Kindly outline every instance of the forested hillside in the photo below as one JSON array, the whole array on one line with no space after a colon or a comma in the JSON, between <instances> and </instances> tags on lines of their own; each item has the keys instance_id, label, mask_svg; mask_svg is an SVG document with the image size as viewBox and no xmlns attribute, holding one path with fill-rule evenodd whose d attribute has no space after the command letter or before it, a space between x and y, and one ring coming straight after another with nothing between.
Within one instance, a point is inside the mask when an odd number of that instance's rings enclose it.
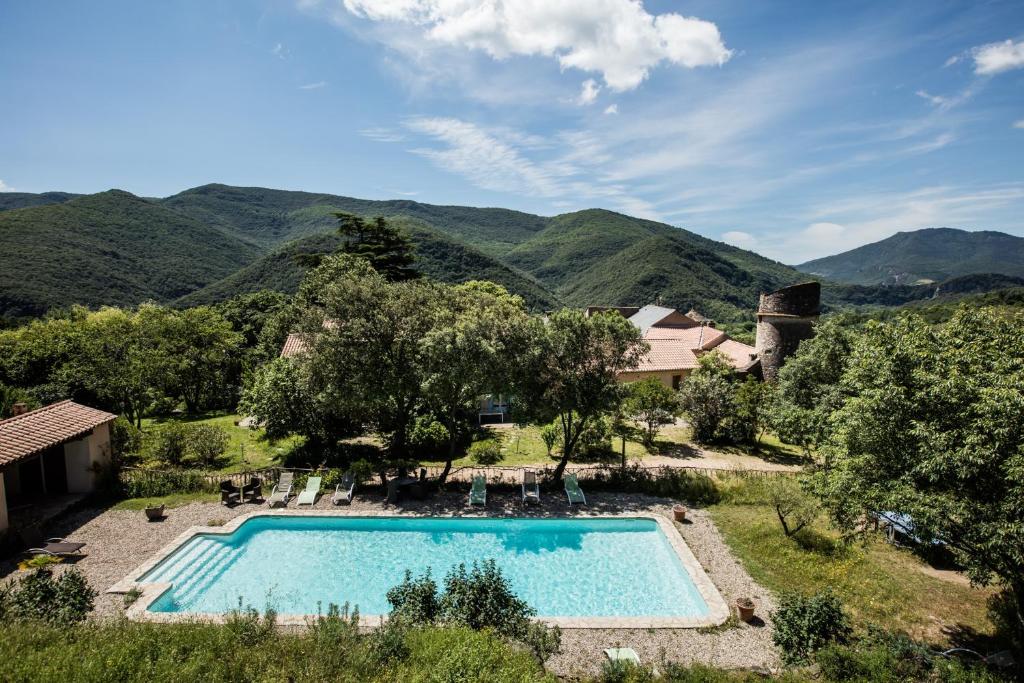
<instances>
[{"instance_id":1,"label":"forested hillside","mask_svg":"<svg viewBox=\"0 0 1024 683\"><path fill-rule=\"evenodd\" d=\"M914 284L922 282L937 282L970 274L991 273L1024 278L1024 238L993 231L968 231L946 228L935 228L898 233L886 239L835 255L810 261L797 266L801 271L839 282L854 284Z\"/></svg>"},{"instance_id":2,"label":"forested hillside","mask_svg":"<svg viewBox=\"0 0 1024 683\"><path fill-rule=\"evenodd\" d=\"M162 199L145 199L117 190L92 195L0 193L0 316L25 316L76 303L130 305L146 300L187 304L218 301L263 288L292 293L305 270L294 259L300 253L330 251L338 246L336 212L344 211L368 217L385 216L409 231L417 247L419 271L442 282L490 279L521 295L534 311L565 305L640 305L656 301L685 310L694 307L722 322L752 320L760 293L808 279L808 274L750 252L665 224L594 208L547 218L507 209L431 205L407 200L373 201L335 195L209 184ZM996 233L965 233L961 231L918 231L913 243L967 240L984 242L976 258L952 257L951 252L933 248L927 260L922 248L906 249L917 257L914 278L928 277L941 284L913 285L909 275L897 278L903 285L877 284L883 278L859 276L870 284L842 284L825 279L823 302L828 309L865 305L898 305L949 293L981 292L1016 285L1011 261L1024 277L1024 259L1011 247L1022 239ZM861 248L875 254L883 243ZM980 275L976 272L1003 272L1007 275ZM942 277L942 268L957 274Z\"/></svg>"}]
</instances>

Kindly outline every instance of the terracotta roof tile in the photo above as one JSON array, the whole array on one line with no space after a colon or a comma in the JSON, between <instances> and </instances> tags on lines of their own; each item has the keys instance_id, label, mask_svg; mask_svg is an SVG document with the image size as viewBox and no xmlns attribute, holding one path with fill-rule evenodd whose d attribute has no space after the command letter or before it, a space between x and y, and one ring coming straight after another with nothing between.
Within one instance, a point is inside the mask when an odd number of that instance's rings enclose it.
<instances>
[{"instance_id":1,"label":"terracotta roof tile","mask_svg":"<svg viewBox=\"0 0 1024 683\"><path fill-rule=\"evenodd\" d=\"M645 372L690 369L696 368L698 364L696 356L690 348L685 344L676 339L647 339L650 350L641 360L637 368L629 372Z\"/></svg>"},{"instance_id":2,"label":"terracotta roof tile","mask_svg":"<svg viewBox=\"0 0 1024 683\"><path fill-rule=\"evenodd\" d=\"M65 400L48 406L0 421L0 467L30 456L49 447L80 436L100 425L115 419L116 415Z\"/></svg>"},{"instance_id":3,"label":"terracotta roof tile","mask_svg":"<svg viewBox=\"0 0 1024 683\"><path fill-rule=\"evenodd\" d=\"M299 333L290 333L287 338L279 355L284 358L293 357L302 353L306 350L306 345L305 341Z\"/></svg>"}]
</instances>

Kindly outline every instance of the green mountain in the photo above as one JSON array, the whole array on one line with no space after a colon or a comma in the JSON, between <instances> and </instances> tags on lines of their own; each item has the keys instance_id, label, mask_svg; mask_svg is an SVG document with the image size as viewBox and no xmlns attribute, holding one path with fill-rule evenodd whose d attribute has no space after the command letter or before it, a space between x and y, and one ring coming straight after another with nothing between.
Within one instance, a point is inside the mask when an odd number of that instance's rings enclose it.
<instances>
[{"instance_id":1,"label":"green mountain","mask_svg":"<svg viewBox=\"0 0 1024 683\"><path fill-rule=\"evenodd\" d=\"M430 205L407 200L375 201L325 194L207 184L163 199L144 199L116 190L82 197L61 193L0 195L0 316L34 315L68 304L133 304L148 299L185 305L223 300L239 293L267 288L294 292L304 271L295 261L296 254L333 251L338 245L334 212L345 211L372 217L382 214L409 230L418 249L418 268L428 276L447 283L489 278L523 297L535 311L565 305L639 305L656 301L680 309L695 308L723 322L752 320L760 293L808 279L808 274L741 249L668 225L595 208L547 218L505 209ZM827 308L867 305L900 305L941 295L986 291L1021 284L1012 276L1024 274L1016 238L999 234L941 230L906 234L932 246L932 251L902 243L890 250L918 269L895 279L905 282L927 277L940 285L876 284L884 278L866 278L863 285L824 281L823 302ZM954 260L947 253L965 240L986 245ZM957 262L958 272L948 275L935 264ZM1003 275L978 275L974 272L1007 272Z\"/></svg>"},{"instance_id":2,"label":"green mountain","mask_svg":"<svg viewBox=\"0 0 1024 683\"><path fill-rule=\"evenodd\" d=\"M333 212L341 211L368 216L404 216L419 220L491 255L500 254L544 228L546 218L507 209L431 205L405 200L373 201L333 195L259 188L246 188L212 184L188 190L162 200L165 205L193 218L218 227L239 237L265 246L275 246L304 236L333 230L337 226Z\"/></svg>"},{"instance_id":3,"label":"green mountain","mask_svg":"<svg viewBox=\"0 0 1024 683\"><path fill-rule=\"evenodd\" d=\"M843 283L868 285L873 284L909 284L938 282L961 276L980 273L990 273L1024 278L1024 238L993 231L968 231L946 228L935 228L898 233L886 239L835 255L806 262L795 267L804 272Z\"/></svg>"},{"instance_id":4,"label":"green mountain","mask_svg":"<svg viewBox=\"0 0 1024 683\"><path fill-rule=\"evenodd\" d=\"M439 281L456 284L471 280L489 280L505 286L508 290L523 297L527 305L534 310L545 310L559 306L557 298L532 279L473 248L459 242L417 221L399 217L392 220L409 232L416 247L416 268L425 275ZM319 233L292 241L225 278L180 299L177 304L187 306L213 303L227 299L238 294L268 289L289 293L294 293L307 269L297 262L300 255L329 253L341 248L342 238L335 233Z\"/></svg>"},{"instance_id":5,"label":"green mountain","mask_svg":"<svg viewBox=\"0 0 1024 683\"><path fill-rule=\"evenodd\" d=\"M0 195L0 211L62 203L80 195L61 192L30 193L14 192L2 192Z\"/></svg>"},{"instance_id":6,"label":"green mountain","mask_svg":"<svg viewBox=\"0 0 1024 683\"><path fill-rule=\"evenodd\" d=\"M148 299L169 301L224 277L259 257L258 249L218 230L151 201L116 189L59 203L0 211L0 315L16 316L39 315L52 308L78 303L90 306L135 304Z\"/></svg>"}]
</instances>

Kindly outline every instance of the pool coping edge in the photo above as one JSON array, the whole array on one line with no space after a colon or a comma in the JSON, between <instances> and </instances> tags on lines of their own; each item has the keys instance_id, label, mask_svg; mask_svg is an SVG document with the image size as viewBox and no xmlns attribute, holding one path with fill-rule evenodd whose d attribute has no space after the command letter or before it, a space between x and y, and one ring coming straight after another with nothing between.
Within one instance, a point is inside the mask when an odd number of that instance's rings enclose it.
<instances>
[{"instance_id":1,"label":"pool coping edge","mask_svg":"<svg viewBox=\"0 0 1024 683\"><path fill-rule=\"evenodd\" d=\"M232 535L247 521L261 517L420 517L465 519L503 519L493 515L413 515L395 511L287 510L260 510L240 515L221 526L193 526L180 534L106 591L113 594L124 594L138 590L139 596L126 610L126 617L132 620L161 623L225 623L226 615L218 613L187 613L151 612L147 609L172 587L171 583L139 582L140 578L166 559L184 544L197 535ZM661 514L650 512L612 514L602 513L573 515L556 519L649 519L657 524L692 580L708 608L707 615L676 617L643 616L627 617L536 617L537 621L562 628L579 629L644 629L651 628L674 629L711 627L721 625L729 618L729 609L723 597L672 522ZM284 626L307 626L317 615L277 615L277 624ZM383 623L387 616L365 614L360 616L364 623Z\"/></svg>"}]
</instances>

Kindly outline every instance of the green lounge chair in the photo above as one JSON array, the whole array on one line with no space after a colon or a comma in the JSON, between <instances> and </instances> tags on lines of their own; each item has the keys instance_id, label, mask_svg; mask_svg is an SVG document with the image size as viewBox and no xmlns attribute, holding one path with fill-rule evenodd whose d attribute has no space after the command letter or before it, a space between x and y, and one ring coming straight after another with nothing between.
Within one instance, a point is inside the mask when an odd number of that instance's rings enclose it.
<instances>
[{"instance_id":1,"label":"green lounge chair","mask_svg":"<svg viewBox=\"0 0 1024 683\"><path fill-rule=\"evenodd\" d=\"M586 505L586 499L584 494L578 483L576 474L569 474L564 477L564 486L570 507L574 504L581 504Z\"/></svg>"},{"instance_id":2,"label":"green lounge chair","mask_svg":"<svg viewBox=\"0 0 1024 683\"><path fill-rule=\"evenodd\" d=\"M282 472L280 478L271 495L267 500L268 505L272 508L279 504L286 506L291 496L294 476L293 472Z\"/></svg>"},{"instance_id":3,"label":"green lounge chair","mask_svg":"<svg viewBox=\"0 0 1024 683\"><path fill-rule=\"evenodd\" d=\"M298 495L297 507L305 504L311 506L315 504L316 499L320 492L322 478L318 476L312 476L307 479L306 488Z\"/></svg>"},{"instance_id":4,"label":"green lounge chair","mask_svg":"<svg viewBox=\"0 0 1024 683\"><path fill-rule=\"evenodd\" d=\"M486 477L483 475L476 475L473 477L471 490L469 496L469 501L471 505L486 505L486 497L487 493L486 486Z\"/></svg>"}]
</instances>

